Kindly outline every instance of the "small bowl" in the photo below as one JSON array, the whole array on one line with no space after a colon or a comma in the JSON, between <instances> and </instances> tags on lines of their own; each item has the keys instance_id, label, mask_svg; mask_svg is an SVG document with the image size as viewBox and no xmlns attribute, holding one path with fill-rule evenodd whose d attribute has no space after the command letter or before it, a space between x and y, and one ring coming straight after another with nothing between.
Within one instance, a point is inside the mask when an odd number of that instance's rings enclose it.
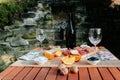
<instances>
[{"instance_id":1,"label":"small bowl","mask_svg":"<svg viewBox=\"0 0 120 80\"><path fill-rule=\"evenodd\" d=\"M86 58L86 60L89 64L93 65L97 65L100 61L100 58L97 56L90 56Z\"/></svg>"}]
</instances>

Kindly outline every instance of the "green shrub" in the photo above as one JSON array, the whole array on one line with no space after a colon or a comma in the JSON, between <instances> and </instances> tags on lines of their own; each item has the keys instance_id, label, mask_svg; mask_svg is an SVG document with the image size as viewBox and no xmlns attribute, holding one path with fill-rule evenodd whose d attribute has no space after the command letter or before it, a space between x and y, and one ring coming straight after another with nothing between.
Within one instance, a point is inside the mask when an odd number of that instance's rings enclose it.
<instances>
[{"instance_id":1,"label":"green shrub","mask_svg":"<svg viewBox=\"0 0 120 80\"><path fill-rule=\"evenodd\" d=\"M0 28L3 27L5 26L3 25L9 24L7 23L11 21L15 19L13 18L19 17L19 14L23 12L23 10L27 8L28 6L29 5L33 3L35 1L33 0L20 0L22 1L16 0L0 0Z\"/></svg>"},{"instance_id":2,"label":"green shrub","mask_svg":"<svg viewBox=\"0 0 120 80\"><path fill-rule=\"evenodd\" d=\"M22 9L22 7L21 7L17 4L13 2L10 2L5 5L7 10L8 10L9 14L8 13L8 18L14 18L18 16L19 15L19 11L23 10Z\"/></svg>"},{"instance_id":3,"label":"green shrub","mask_svg":"<svg viewBox=\"0 0 120 80\"><path fill-rule=\"evenodd\" d=\"M8 23L8 16L9 12L4 5L5 4L0 4L0 27L4 26L2 25Z\"/></svg>"},{"instance_id":4,"label":"green shrub","mask_svg":"<svg viewBox=\"0 0 120 80\"><path fill-rule=\"evenodd\" d=\"M13 0L0 0L0 3L7 3L5 2L15 1Z\"/></svg>"}]
</instances>

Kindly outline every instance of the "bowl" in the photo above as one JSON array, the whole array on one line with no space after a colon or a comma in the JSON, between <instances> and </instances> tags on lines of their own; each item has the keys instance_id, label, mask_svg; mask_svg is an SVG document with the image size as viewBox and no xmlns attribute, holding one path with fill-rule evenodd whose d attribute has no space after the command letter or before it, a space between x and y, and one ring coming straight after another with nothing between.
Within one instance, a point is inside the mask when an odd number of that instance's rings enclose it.
<instances>
[{"instance_id":1,"label":"bowl","mask_svg":"<svg viewBox=\"0 0 120 80\"><path fill-rule=\"evenodd\" d=\"M93 65L97 65L100 61L100 58L97 56L90 56L86 58L86 60L89 64Z\"/></svg>"}]
</instances>

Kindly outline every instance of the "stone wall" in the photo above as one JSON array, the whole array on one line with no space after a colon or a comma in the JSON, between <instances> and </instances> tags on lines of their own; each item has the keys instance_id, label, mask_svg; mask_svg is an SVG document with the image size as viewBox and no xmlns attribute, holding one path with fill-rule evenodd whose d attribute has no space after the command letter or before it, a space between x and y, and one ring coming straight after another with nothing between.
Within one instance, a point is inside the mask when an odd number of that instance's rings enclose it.
<instances>
[{"instance_id":1,"label":"stone wall","mask_svg":"<svg viewBox=\"0 0 120 80\"><path fill-rule=\"evenodd\" d=\"M61 34L61 29L63 33L66 26L67 23L64 23L65 18L65 16L63 20L63 18L58 18L60 17L59 13L58 15L54 15L52 12L52 9L50 4L42 3L38 3L35 8L37 10L29 11L25 14L33 14L28 17L23 17L19 20L15 20L14 24L9 26L5 26L3 31L0 32L0 68L5 68L10 64L13 62L19 57L25 54L29 51L40 45L40 43L37 39L36 41L36 28L41 28L45 30L45 34L47 35L46 39L43 42L43 46L46 47L50 45L59 45L63 47L65 47L65 40L64 36L66 36L63 34L63 38L62 40L60 36ZM86 35L87 35L86 33L87 29L82 26L82 25L85 21L86 16L84 12L85 12L85 7L83 6L78 6L75 8L74 15L75 15L74 18L76 21L76 41L77 45L80 45L86 43L87 38ZM64 16L64 14L61 15ZM55 18L58 17L57 19ZM25 15L24 13L23 15Z\"/></svg>"}]
</instances>

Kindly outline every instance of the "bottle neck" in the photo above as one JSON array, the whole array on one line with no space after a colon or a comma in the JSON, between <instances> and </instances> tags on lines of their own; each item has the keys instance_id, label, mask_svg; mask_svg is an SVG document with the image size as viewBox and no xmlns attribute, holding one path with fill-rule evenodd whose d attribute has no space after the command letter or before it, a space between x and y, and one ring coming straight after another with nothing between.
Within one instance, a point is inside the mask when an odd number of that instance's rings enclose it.
<instances>
[{"instance_id":1,"label":"bottle neck","mask_svg":"<svg viewBox=\"0 0 120 80\"><path fill-rule=\"evenodd\" d=\"M69 16L69 21L71 32L73 35L74 33L73 25L72 22L72 18L71 20L72 16L71 18L71 12Z\"/></svg>"}]
</instances>

